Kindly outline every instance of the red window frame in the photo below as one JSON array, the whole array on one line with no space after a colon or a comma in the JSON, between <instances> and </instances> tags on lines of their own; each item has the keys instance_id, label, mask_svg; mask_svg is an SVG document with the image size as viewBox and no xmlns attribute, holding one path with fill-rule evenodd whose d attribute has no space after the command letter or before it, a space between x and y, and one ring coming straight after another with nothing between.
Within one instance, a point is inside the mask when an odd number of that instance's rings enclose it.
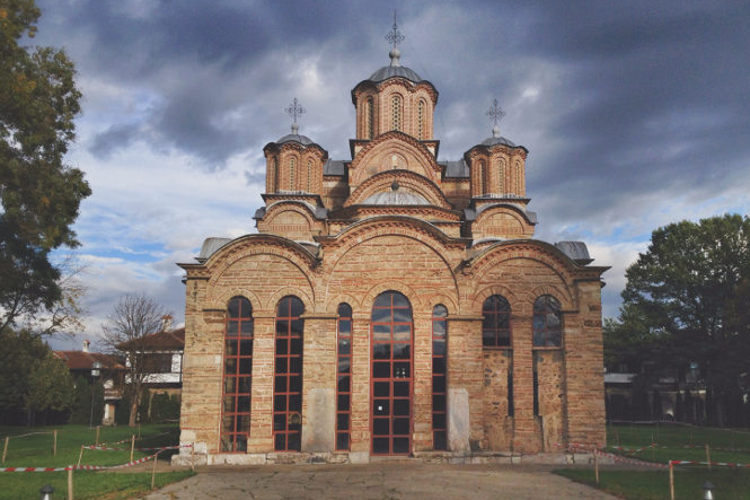
<instances>
[{"instance_id":1,"label":"red window frame","mask_svg":"<svg viewBox=\"0 0 750 500\"><path fill-rule=\"evenodd\" d=\"M273 412L273 432L274 450L283 452L290 451L301 451L302 395L302 367L304 322L300 317L304 312L304 306L301 300L294 296L288 296L281 299L278 305L275 321L274 389Z\"/></svg>"},{"instance_id":2,"label":"red window frame","mask_svg":"<svg viewBox=\"0 0 750 500\"><path fill-rule=\"evenodd\" d=\"M436 450L447 450L447 346L448 328L447 319L448 309L440 303L433 308L432 317L432 412L433 447Z\"/></svg>"},{"instance_id":3,"label":"red window frame","mask_svg":"<svg viewBox=\"0 0 750 500\"><path fill-rule=\"evenodd\" d=\"M533 348L537 349L542 348L550 348L554 349L562 347L563 339L563 321L560 302L554 297L550 295L542 295L535 300L533 310Z\"/></svg>"},{"instance_id":4,"label":"red window frame","mask_svg":"<svg viewBox=\"0 0 750 500\"><path fill-rule=\"evenodd\" d=\"M483 316L482 331L482 340L484 349L510 349L512 344L511 308L509 302L502 295L493 295L484 300L482 312Z\"/></svg>"},{"instance_id":5,"label":"red window frame","mask_svg":"<svg viewBox=\"0 0 750 500\"><path fill-rule=\"evenodd\" d=\"M253 336L252 306L248 299L238 296L229 300L225 320L222 389L220 447L221 452L247 452L247 442L250 433Z\"/></svg>"},{"instance_id":6,"label":"red window frame","mask_svg":"<svg viewBox=\"0 0 750 500\"><path fill-rule=\"evenodd\" d=\"M351 391L352 383L351 374L353 330L352 309L348 304L342 303L338 305L337 334L337 397L336 420L336 440L335 447L336 451L349 451L351 446Z\"/></svg>"},{"instance_id":7,"label":"red window frame","mask_svg":"<svg viewBox=\"0 0 750 500\"><path fill-rule=\"evenodd\" d=\"M399 292L391 291L380 294L375 300L371 316L371 402L370 411L371 455L407 455L411 452L414 408L413 403L414 380L413 373L413 353L414 341L413 312L409 299ZM409 358L397 357L395 351L397 346L409 345ZM388 357L376 356L377 346L388 345ZM396 321L396 315L399 310L408 312L408 321ZM389 310L388 319L376 320L376 311ZM388 431L376 434L378 428L388 417ZM386 329L390 332L387 339L377 339L375 335L382 335L386 332L376 332L377 329ZM403 326L408 326L408 340L397 339L396 335L403 335ZM385 414L376 414L376 405L388 406ZM388 384L388 394L384 395L380 393L380 384ZM378 372L388 364L388 376L379 376ZM387 451L375 450L384 443L387 439ZM406 305L396 305L396 298L402 298ZM405 400L409 412L401 413ZM381 305L386 294L388 305ZM404 383L408 384L408 391L403 391ZM406 429L402 426L407 418Z\"/></svg>"}]
</instances>

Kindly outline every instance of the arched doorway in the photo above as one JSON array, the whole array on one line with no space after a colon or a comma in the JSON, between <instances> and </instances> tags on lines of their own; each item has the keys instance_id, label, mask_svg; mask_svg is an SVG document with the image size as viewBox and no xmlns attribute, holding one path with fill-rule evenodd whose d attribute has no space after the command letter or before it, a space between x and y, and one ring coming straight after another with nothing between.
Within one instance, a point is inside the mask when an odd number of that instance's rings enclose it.
<instances>
[{"instance_id":1,"label":"arched doorway","mask_svg":"<svg viewBox=\"0 0 750 500\"><path fill-rule=\"evenodd\" d=\"M412 308L407 298L399 292L388 291L379 295L374 302L371 318L371 408L372 442L371 451L373 455L409 455L411 448L413 373L413 327Z\"/></svg>"}]
</instances>

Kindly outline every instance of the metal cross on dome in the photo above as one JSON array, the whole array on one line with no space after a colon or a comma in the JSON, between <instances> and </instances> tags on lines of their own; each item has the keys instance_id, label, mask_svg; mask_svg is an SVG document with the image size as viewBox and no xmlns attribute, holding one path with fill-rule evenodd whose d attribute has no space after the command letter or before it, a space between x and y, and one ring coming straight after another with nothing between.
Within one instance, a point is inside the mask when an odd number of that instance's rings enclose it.
<instances>
[{"instance_id":1,"label":"metal cross on dome","mask_svg":"<svg viewBox=\"0 0 750 500\"><path fill-rule=\"evenodd\" d=\"M292 120L292 130L295 134L299 128L298 123L298 118L307 111L301 106L301 105L296 97L294 97L292 103L287 107L284 110L290 117Z\"/></svg>"},{"instance_id":2,"label":"metal cross on dome","mask_svg":"<svg viewBox=\"0 0 750 500\"><path fill-rule=\"evenodd\" d=\"M498 126L499 121L504 117L506 113L502 110L498 104L497 99L493 99L493 102L486 114L493 122L494 126Z\"/></svg>"},{"instance_id":3,"label":"metal cross on dome","mask_svg":"<svg viewBox=\"0 0 750 500\"><path fill-rule=\"evenodd\" d=\"M392 30L384 37L391 44L393 49L396 49L401 42L405 39L404 35L398 30L397 19L397 14L395 10L394 10Z\"/></svg>"}]
</instances>

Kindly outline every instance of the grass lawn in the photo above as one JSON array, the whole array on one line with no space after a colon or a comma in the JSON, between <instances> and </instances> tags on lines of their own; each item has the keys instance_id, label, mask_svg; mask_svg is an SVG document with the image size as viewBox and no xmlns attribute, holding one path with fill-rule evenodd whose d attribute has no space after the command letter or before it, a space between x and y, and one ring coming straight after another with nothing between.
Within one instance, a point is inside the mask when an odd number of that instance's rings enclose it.
<instances>
[{"instance_id":1,"label":"grass lawn","mask_svg":"<svg viewBox=\"0 0 750 500\"><path fill-rule=\"evenodd\" d=\"M686 426L670 424L636 425L607 425L608 451L637 459L665 464L670 460L681 460L706 461L705 443L710 446L711 462L724 462L750 464L750 431ZM675 495L677 499L703 498L702 486L707 480L715 485L714 497L721 499L750 499L750 468L735 469L715 466L710 472L706 466L676 466L675 471ZM600 483L598 487L612 494L629 499L669 499L669 470L611 470L604 466L600 471ZM556 469L557 474L579 482L596 486L593 469ZM634 454L614 450L615 445L635 449L650 445L653 439L657 446Z\"/></svg>"},{"instance_id":2,"label":"grass lawn","mask_svg":"<svg viewBox=\"0 0 750 500\"><path fill-rule=\"evenodd\" d=\"M708 480L716 486L713 490L715 499L750 499L750 470L715 469L711 471L704 469L681 469L675 471L675 498L680 499L703 499L703 484ZM668 471L654 471L612 470L600 469L600 488L617 496L632 500L669 499L669 480ZM596 487L593 469L564 469L555 471L555 473L573 480Z\"/></svg>"},{"instance_id":3,"label":"grass lawn","mask_svg":"<svg viewBox=\"0 0 750 500\"><path fill-rule=\"evenodd\" d=\"M0 427L0 453L6 436L10 436L8 452L4 467L58 467L77 464L82 445L95 445L96 430L77 425L52 427ZM74 498L125 498L150 489L151 478L149 473L123 474L125 473L74 471ZM67 472L24 472L20 473L0 473L0 499L38 498L40 488L49 482L55 489L55 498L63 498L67 491ZM138 428L120 427L101 427L99 442L109 444L113 447L126 448L122 451L107 451L85 450L81 464L89 465L116 465L130 462L130 436L135 433L137 438ZM178 441L179 429L173 425L143 425L141 429L141 439L136 439L136 447L155 447L175 445ZM193 475L190 471L157 474L156 483L161 486ZM24 437L13 437L32 432L51 432L54 428L58 428L57 455L52 455L53 434L40 434ZM170 450L159 455L160 460L167 460L174 452ZM154 452L134 452L135 459L150 455ZM110 444L121 440L127 441L119 444Z\"/></svg>"},{"instance_id":4,"label":"grass lawn","mask_svg":"<svg viewBox=\"0 0 750 500\"><path fill-rule=\"evenodd\" d=\"M709 444L711 461L750 464L750 430L740 430L685 426L672 424L652 425L607 425L608 450L624 455L647 461L666 463L670 460L683 460L706 461L705 445ZM657 445L654 449L647 449L635 454L613 450L613 446L619 445L627 448L636 449L651 444L652 438Z\"/></svg>"}]
</instances>

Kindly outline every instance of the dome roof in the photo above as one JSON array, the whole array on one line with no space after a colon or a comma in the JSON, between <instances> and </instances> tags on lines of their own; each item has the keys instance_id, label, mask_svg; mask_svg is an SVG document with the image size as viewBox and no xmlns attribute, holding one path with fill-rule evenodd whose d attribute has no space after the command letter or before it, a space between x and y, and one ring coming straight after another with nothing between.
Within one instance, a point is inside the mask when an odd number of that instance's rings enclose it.
<instances>
[{"instance_id":1,"label":"dome roof","mask_svg":"<svg viewBox=\"0 0 750 500\"><path fill-rule=\"evenodd\" d=\"M380 82L391 78L400 77L416 83L422 81L421 77L416 72L409 68L404 66L388 65L390 66L385 66L379 69L372 74L369 79L374 82Z\"/></svg>"},{"instance_id":2,"label":"dome roof","mask_svg":"<svg viewBox=\"0 0 750 500\"><path fill-rule=\"evenodd\" d=\"M493 136L488 138L481 142L481 145L485 146L504 145L511 147L516 147L516 144L504 137L500 136Z\"/></svg>"},{"instance_id":3,"label":"dome roof","mask_svg":"<svg viewBox=\"0 0 750 500\"><path fill-rule=\"evenodd\" d=\"M290 142L297 142L305 146L313 144L313 141L308 137L303 135L297 134L287 134L276 141L277 144L280 144Z\"/></svg>"}]
</instances>

